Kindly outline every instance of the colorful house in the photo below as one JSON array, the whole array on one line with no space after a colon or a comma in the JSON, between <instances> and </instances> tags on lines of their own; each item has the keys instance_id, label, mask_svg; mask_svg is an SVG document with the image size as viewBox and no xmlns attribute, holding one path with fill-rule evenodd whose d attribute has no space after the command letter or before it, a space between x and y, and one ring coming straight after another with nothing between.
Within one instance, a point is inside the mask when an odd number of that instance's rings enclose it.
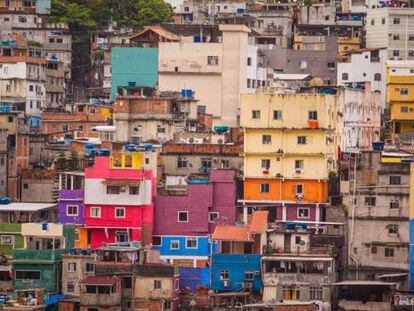
<instances>
[{"instance_id":1,"label":"colorful house","mask_svg":"<svg viewBox=\"0 0 414 311\"><path fill-rule=\"evenodd\" d=\"M74 227L71 225L65 225L50 223L25 223L21 225L21 233L24 239L24 248L14 249L13 254L12 268L13 276L13 290L18 290L32 288L44 288L45 294L56 293L60 291L61 281L61 255L69 251L74 245Z\"/></svg>"},{"instance_id":2,"label":"colorful house","mask_svg":"<svg viewBox=\"0 0 414 311\"><path fill-rule=\"evenodd\" d=\"M63 224L84 224L84 207L83 203L84 197L84 172L65 172L59 174L59 222Z\"/></svg>"},{"instance_id":3,"label":"colorful house","mask_svg":"<svg viewBox=\"0 0 414 311\"><path fill-rule=\"evenodd\" d=\"M342 114L338 113L338 96L315 93L296 93L294 94L243 94L241 108L241 126L244 133L244 200L239 201L244 205L242 220L248 223L251 212L258 205L269 211L269 221L278 220L309 220L318 221L324 218L324 213L328 199L329 174L336 170L340 138L340 127Z\"/></svg>"},{"instance_id":4,"label":"colorful house","mask_svg":"<svg viewBox=\"0 0 414 311\"><path fill-rule=\"evenodd\" d=\"M113 157L96 157L93 167L85 168L85 227L87 231L87 245L94 249L99 247L106 243L137 241L147 244L151 242L153 227L153 201L155 180L152 171L142 169L144 153L122 153L120 162L118 167ZM84 234L80 237L85 238Z\"/></svg>"},{"instance_id":5,"label":"colorful house","mask_svg":"<svg viewBox=\"0 0 414 311\"><path fill-rule=\"evenodd\" d=\"M263 249L267 242L266 237L268 211L256 211L253 215L250 225L234 226L236 225L218 225L210 239L219 243L220 253L212 255L211 278L211 286L213 290L222 291L238 291L242 289L251 290L257 292L261 291L262 287L261 268L261 260Z\"/></svg>"},{"instance_id":6,"label":"colorful house","mask_svg":"<svg viewBox=\"0 0 414 311\"><path fill-rule=\"evenodd\" d=\"M153 241L154 248L160 250L161 258L179 266L200 267L205 267L209 256L217 251L217 247L210 242L209 236L214 230L217 224L231 224L235 222L236 206L236 193L235 172L231 170L224 170L212 169L208 178L198 175L194 178L190 177L187 182L188 186L174 191L160 190L155 200L155 225Z\"/></svg>"}]
</instances>

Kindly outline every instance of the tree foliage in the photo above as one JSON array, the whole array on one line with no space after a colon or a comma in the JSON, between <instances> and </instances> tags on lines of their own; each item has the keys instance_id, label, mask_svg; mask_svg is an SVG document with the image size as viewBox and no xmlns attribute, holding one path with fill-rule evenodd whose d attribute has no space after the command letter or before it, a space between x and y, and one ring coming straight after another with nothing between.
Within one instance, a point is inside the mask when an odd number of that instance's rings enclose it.
<instances>
[{"instance_id":1,"label":"tree foliage","mask_svg":"<svg viewBox=\"0 0 414 311\"><path fill-rule=\"evenodd\" d=\"M57 22L63 22L68 24L71 30L80 30L84 28L92 28L96 26L96 22L92 18L92 13L91 8L84 4L80 4L75 1L63 0L52 0L52 5L50 14L50 21Z\"/></svg>"},{"instance_id":2,"label":"tree foliage","mask_svg":"<svg viewBox=\"0 0 414 311\"><path fill-rule=\"evenodd\" d=\"M76 151L72 151L69 159L67 163L67 166L68 170L73 171L77 171L79 167L78 163L79 161L78 155Z\"/></svg>"}]
</instances>

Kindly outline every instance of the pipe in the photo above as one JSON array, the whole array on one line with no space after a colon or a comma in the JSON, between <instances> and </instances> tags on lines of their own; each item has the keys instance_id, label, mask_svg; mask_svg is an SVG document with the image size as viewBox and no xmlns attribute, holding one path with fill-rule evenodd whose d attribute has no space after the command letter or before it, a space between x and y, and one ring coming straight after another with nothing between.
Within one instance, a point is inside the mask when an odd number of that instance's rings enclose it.
<instances>
[{"instance_id":1,"label":"pipe","mask_svg":"<svg viewBox=\"0 0 414 311\"><path fill-rule=\"evenodd\" d=\"M352 204L352 221L351 225L352 225L350 241L349 240L348 252L349 258L353 260L355 262L356 268L356 277L357 281L359 278L359 274L358 269L359 265L359 261L352 253L352 247L354 240L354 231L355 227L354 223L355 219L355 210L356 206L355 202L356 190L356 175L357 159L358 153L355 154L354 169L353 187Z\"/></svg>"}]
</instances>

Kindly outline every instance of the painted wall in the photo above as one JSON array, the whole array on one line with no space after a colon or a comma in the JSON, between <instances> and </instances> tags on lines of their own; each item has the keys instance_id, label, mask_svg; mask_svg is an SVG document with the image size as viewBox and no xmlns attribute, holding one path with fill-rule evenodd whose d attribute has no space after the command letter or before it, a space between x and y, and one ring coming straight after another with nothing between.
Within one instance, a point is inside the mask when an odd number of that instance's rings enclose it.
<instances>
[{"instance_id":1,"label":"painted wall","mask_svg":"<svg viewBox=\"0 0 414 311\"><path fill-rule=\"evenodd\" d=\"M13 253L13 249L16 248L22 248L24 243L23 242L23 238L21 235L21 224L13 223L0 223L0 253L11 256ZM3 243L3 236L11 236L12 238L12 243L10 244Z\"/></svg>"},{"instance_id":2,"label":"painted wall","mask_svg":"<svg viewBox=\"0 0 414 311\"><path fill-rule=\"evenodd\" d=\"M105 227L109 229L101 228L87 228L87 236L90 242L89 248L95 249L101 247L105 244L117 242L115 236L116 232L127 232L126 227L125 229L121 228L114 229L109 227ZM142 231L140 227L138 228L129 228L130 240L133 241L141 241L142 237Z\"/></svg>"},{"instance_id":3,"label":"painted wall","mask_svg":"<svg viewBox=\"0 0 414 311\"><path fill-rule=\"evenodd\" d=\"M189 288L194 292L196 292L198 286L205 286L210 287L210 267L203 268L179 267L180 281L180 289L184 289Z\"/></svg>"},{"instance_id":4,"label":"painted wall","mask_svg":"<svg viewBox=\"0 0 414 311\"><path fill-rule=\"evenodd\" d=\"M117 47L113 47L111 50L111 100L115 100L117 95L117 86L128 86L128 82L135 82L137 86L141 86L154 87L158 81L158 49L156 48Z\"/></svg>"},{"instance_id":5,"label":"painted wall","mask_svg":"<svg viewBox=\"0 0 414 311\"><path fill-rule=\"evenodd\" d=\"M14 277L13 284L13 290L20 290L30 288L44 288L45 293L57 293L60 288L61 273L60 269L61 265L59 262L54 262L51 264L43 262L37 262L35 261L31 263L25 262L13 262L12 266L13 276ZM40 271L40 279L16 279L16 271Z\"/></svg>"},{"instance_id":6,"label":"painted wall","mask_svg":"<svg viewBox=\"0 0 414 311\"><path fill-rule=\"evenodd\" d=\"M84 224L84 204L83 206L84 190L59 190L59 222L63 224ZM78 215L75 216L67 215L67 205L78 205Z\"/></svg>"},{"instance_id":7,"label":"painted wall","mask_svg":"<svg viewBox=\"0 0 414 311\"><path fill-rule=\"evenodd\" d=\"M239 254L235 255L231 254L216 254L212 256L211 277L211 285L213 290L228 291L236 291L242 289L242 284L245 280L245 272L250 271L254 273L254 282L253 289L258 292L262 289L261 270L261 255L257 255ZM228 271L229 273L230 287L225 288L223 282L220 278L220 271Z\"/></svg>"}]
</instances>

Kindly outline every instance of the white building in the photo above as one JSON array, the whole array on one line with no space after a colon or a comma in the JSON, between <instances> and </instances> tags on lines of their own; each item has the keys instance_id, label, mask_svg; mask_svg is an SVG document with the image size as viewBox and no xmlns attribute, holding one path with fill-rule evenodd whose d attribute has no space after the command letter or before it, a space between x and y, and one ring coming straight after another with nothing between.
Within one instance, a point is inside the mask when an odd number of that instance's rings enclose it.
<instances>
[{"instance_id":1,"label":"white building","mask_svg":"<svg viewBox=\"0 0 414 311\"><path fill-rule=\"evenodd\" d=\"M347 61L337 63L337 73L338 71L337 83L339 86L343 86L348 83L370 82L372 91L381 91L381 106L384 110L386 102L386 72L385 63L387 59L387 49L361 49L363 50L350 52L350 54Z\"/></svg>"},{"instance_id":2,"label":"white building","mask_svg":"<svg viewBox=\"0 0 414 311\"><path fill-rule=\"evenodd\" d=\"M388 59L405 60L414 59L414 8L402 7L404 8L385 8L369 9L367 13L366 22L366 46L369 48L381 48L386 47L388 50Z\"/></svg>"}]
</instances>

